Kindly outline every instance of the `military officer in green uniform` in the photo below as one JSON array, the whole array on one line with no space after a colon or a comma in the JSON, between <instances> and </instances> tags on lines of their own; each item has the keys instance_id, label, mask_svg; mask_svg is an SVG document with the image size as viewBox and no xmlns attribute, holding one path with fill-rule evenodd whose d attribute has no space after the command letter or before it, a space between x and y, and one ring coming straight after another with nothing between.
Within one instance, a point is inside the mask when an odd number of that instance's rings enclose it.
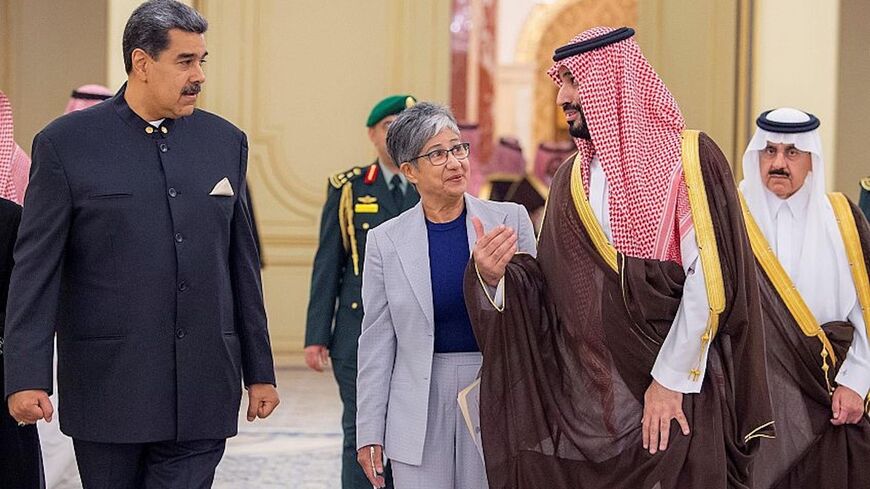
<instances>
[{"instance_id":1,"label":"military officer in green uniform","mask_svg":"<svg viewBox=\"0 0 870 489\"><path fill-rule=\"evenodd\" d=\"M333 371L344 407L342 421L344 436L342 460L342 488L347 489L369 489L371 485L357 462L355 421L356 403L357 348L363 314L361 296L362 274L367 231L416 205L420 197L414 188L406 181L386 149L387 129L399 112L415 104L414 96L396 94L381 101L372 109L367 121L368 133L377 153L377 160L367 166L355 167L329 177L326 202L322 214L318 249L314 261L306 328L305 357L308 367L321 372L331 356Z\"/></svg>"},{"instance_id":2,"label":"military officer in green uniform","mask_svg":"<svg viewBox=\"0 0 870 489\"><path fill-rule=\"evenodd\" d=\"M860 207L863 212L868 220L870 222L870 176L862 178L861 185L859 204Z\"/></svg>"}]
</instances>

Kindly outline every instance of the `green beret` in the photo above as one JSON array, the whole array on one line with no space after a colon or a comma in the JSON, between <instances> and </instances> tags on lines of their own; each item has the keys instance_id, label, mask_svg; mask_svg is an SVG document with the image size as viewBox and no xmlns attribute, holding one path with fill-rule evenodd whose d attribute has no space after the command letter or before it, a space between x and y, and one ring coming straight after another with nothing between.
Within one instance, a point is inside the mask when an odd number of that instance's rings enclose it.
<instances>
[{"instance_id":1,"label":"green beret","mask_svg":"<svg viewBox=\"0 0 870 489\"><path fill-rule=\"evenodd\" d=\"M384 99L374 106L366 122L366 127L372 127L388 116L397 114L401 112L405 109L411 107L416 104L416 100L413 96L407 95L394 95Z\"/></svg>"}]
</instances>

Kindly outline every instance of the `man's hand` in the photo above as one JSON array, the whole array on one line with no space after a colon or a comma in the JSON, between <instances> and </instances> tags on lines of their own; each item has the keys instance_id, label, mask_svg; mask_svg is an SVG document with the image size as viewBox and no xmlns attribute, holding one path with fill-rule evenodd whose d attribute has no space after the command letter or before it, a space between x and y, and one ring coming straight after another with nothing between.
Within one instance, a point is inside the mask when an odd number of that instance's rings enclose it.
<instances>
[{"instance_id":1,"label":"man's hand","mask_svg":"<svg viewBox=\"0 0 870 489\"><path fill-rule=\"evenodd\" d=\"M482 279L490 286L496 287L504 275L507 264L517 252L517 233L512 229L503 225L499 225L488 233L484 233L483 225L479 218L473 216L472 220L477 239L473 251L473 258Z\"/></svg>"},{"instance_id":2,"label":"man's hand","mask_svg":"<svg viewBox=\"0 0 870 489\"><path fill-rule=\"evenodd\" d=\"M247 421L252 422L256 418L264 419L270 415L280 402L279 396L275 387L270 384L251 384L248 388L249 403L247 413Z\"/></svg>"},{"instance_id":3,"label":"man's hand","mask_svg":"<svg viewBox=\"0 0 870 489\"><path fill-rule=\"evenodd\" d=\"M682 409L683 394L669 389L653 380L644 397L644 408L642 424L644 449L648 449L650 454L654 454L659 450L665 451L668 445L671 420L676 419L682 430L683 435L689 435L690 431L687 420Z\"/></svg>"},{"instance_id":4,"label":"man's hand","mask_svg":"<svg viewBox=\"0 0 870 489\"><path fill-rule=\"evenodd\" d=\"M305 357L305 361L308 367L318 372L322 372L325 366L328 365L328 358L329 352L326 346L322 345L311 345L304 348Z\"/></svg>"},{"instance_id":5,"label":"man's hand","mask_svg":"<svg viewBox=\"0 0 870 489\"><path fill-rule=\"evenodd\" d=\"M830 422L834 425L855 424L861 421L864 414L864 402L860 395L851 389L843 385L839 385L835 390L832 397L832 410L833 416Z\"/></svg>"},{"instance_id":6,"label":"man's hand","mask_svg":"<svg viewBox=\"0 0 870 489\"><path fill-rule=\"evenodd\" d=\"M47 422L51 422L54 413L54 409L47 393L42 390L23 390L15 393L9 396L7 402L10 415L19 423L35 424L38 420L43 419Z\"/></svg>"},{"instance_id":7,"label":"man's hand","mask_svg":"<svg viewBox=\"0 0 870 489\"><path fill-rule=\"evenodd\" d=\"M386 486L384 477L383 456L382 457L383 450L381 445L368 445L358 450L357 458L358 462L364 471L370 483L376 488L382 488Z\"/></svg>"}]
</instances>

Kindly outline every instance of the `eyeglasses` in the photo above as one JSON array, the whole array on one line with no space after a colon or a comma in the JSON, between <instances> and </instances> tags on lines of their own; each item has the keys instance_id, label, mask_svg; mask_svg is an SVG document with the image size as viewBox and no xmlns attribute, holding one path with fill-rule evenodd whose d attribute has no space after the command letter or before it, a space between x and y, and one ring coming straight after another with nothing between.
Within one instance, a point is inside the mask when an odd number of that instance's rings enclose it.
<instances>
[{"instance_id":1,"label":"eyeglasses","mask_svg":"<svg viewBox=\"0 0 870 489\"><path fill-rule=\"evenodd\" d=\"M451 154L458 160L463 160L467 159L470 153L470 143L464 142L456 145L449 149L437 149L411 159L406 162L410 163L420 158L427 158L432 166L442 166L446 164L449 158L449 154Z\"/></svg>"}]
</instances>

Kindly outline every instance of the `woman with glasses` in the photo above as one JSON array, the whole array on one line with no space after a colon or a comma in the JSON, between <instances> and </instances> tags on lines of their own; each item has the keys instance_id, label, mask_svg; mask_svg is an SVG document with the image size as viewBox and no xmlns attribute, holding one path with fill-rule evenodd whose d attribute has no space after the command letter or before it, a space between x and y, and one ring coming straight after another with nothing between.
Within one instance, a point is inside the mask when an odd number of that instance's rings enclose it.
<instances>
[{"instance_id":1,"label":"woman with glasses","mask_svg":"<svg viewBox=\"0 0 870 489\"><path fill-rule=\"evenodd\" d=\"M420 204L369 232L363 274L363 319L358 354L357 448L359 461L374 487L384 487L382 458L390 459L395 489L483 489L487 487L484 464L465 423L457 401L458 393L476 379L482 357L470 324L462 289L463 277L473 252L476 260L501 260L505 265L515 252L535 253L535 240L531 222L525 209L518 204L482 201L466 193L469 176L469 143L463 142L453 114L444 106L423 102L403 111L392 124L387 135L387 148L409 182L415 185L420 197ZM489 298L497 309L501 307L502 287L486 286ZM507 232L511 237L501 249L486 247L493 237Z\"/></svg>"}]
</instances>

